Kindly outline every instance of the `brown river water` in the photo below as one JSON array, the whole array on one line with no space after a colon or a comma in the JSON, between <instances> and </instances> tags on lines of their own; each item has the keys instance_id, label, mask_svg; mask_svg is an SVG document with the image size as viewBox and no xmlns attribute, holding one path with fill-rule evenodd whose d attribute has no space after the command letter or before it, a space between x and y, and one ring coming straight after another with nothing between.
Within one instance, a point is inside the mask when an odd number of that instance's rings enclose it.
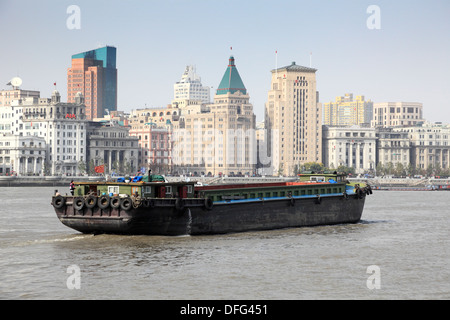
<instances>
[{"instance_id":1,"label":"brown river water","mask_svg":"<svg viewBox=\"0 0 450 320\"><path fill-rule=\"evenodd\" d=\"M24 187L20 188L0 188L0 299L15 300L42 299L154 299L159 300L190 299L287 300L328 299L450 299L450 191L376 191L367 198L361 222L357 224L300 228L210 236L180 236L176 237L148 236L84 235L66 227L58 220L50 203L54 188L44 187Z\"/></svg>"}]
</instances>

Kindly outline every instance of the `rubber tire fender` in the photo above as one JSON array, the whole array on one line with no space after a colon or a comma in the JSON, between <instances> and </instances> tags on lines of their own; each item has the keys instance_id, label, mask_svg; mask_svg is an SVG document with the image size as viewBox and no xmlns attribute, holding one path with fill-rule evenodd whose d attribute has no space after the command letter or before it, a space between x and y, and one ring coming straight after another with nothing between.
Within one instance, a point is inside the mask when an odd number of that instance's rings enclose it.
<instances>
[{"instance_id":1,"label":"rubber tire fender","mask_svg":"<svg viewBox=\"0 0 450 320\"><path fill-rule=\"evenodd\" d=\"M110 206L115 209L116 209L120 208L120 204L121 202L119 197L115 196L110 199Z\"/></svg>"},{"instance_id":2,"label":"rubber tire fender","mask_svg":"<svg viewBox=\"0 0 450 320\"><path fill-rule=\"evenodd\" d=\"M98 199L97 197L93 195L90 195L86 197L85 202L86 207L91 209L95 207L97 204Z\"/></svg>"},{"instance_id":3,"label":"rubber tire fender","mask_svg":"<svg viewBox=\"0 0 450 320\"><path fill-rule=\"evenodd\" d=\"M131 198L130 197L126 197L121 199L120 200L120 208L123 210L128 211L133 207L133 203Z\"/></svg>"},{"instance_id":4,"label":"rubber tire fender","mask_svg":"<svg viewBox=\"0 0 450 320\"><path fill-rule=\"evenodd\" d=\"M75 197L73 200L73 207L74 209L79 211L83 209L85 205L85 201L83 197Z\"/></svg>"},{"instance_id":5,"label":"rubber tire fender","mask_svg":"<svg viewBox=\"0 0 450 320\"><path fill-rule=\"evenodd\" d=\"M52 203L53 207L57 209L61 209L65 204L65 198L61 195L57 195L59 196L54 197Z\"/></svg>"},{"instance_id":6,"label":"rubber tire fender","mask_svg":"<svg viewBox=\"0 0 450 320\"><path fill-rule=\"evenodd\" d=\"M103 209L107 209L109 207L110 203L110 197L107 195L101 195L98 199L97 203L99 207L99 208Z\"/></svg>"}]
</instances>

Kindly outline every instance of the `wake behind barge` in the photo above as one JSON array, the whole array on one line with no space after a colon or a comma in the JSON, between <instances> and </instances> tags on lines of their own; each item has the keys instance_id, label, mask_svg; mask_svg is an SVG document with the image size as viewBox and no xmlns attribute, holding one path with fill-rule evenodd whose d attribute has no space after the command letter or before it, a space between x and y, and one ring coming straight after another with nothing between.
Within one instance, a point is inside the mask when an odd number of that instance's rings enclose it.
<instances>
[{"instance_id":1,"label":"wake behind barge","mask_svg":"<svg viewBox=\"0 0 450 320\"><path fill-rule=\"evenodd\" d=\"M53 195L52 204L59 219L63 224L80 232L98 234L104 233L136 235L182 235L219 234L248 231L350 223L357 223L361 219L366 195L373 193L370 186L349 185L344 175L335 174L301 174L298 182L286 182L228 185L197 186L195 182L166 182L162 176L148 175L135 178L131 181L93 182L77 182L74 196Z\"/></svg>"}]
</instances>

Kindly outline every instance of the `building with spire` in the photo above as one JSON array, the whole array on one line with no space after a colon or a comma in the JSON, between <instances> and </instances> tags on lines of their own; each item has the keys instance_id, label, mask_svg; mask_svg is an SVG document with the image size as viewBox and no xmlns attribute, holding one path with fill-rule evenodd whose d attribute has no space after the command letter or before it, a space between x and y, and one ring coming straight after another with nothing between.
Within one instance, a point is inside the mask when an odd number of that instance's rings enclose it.
<instances>
[{"instance_id":1,"label":"building with spire","mask_svg":"<svg viewBox=\"0 0 450 320\"><path fill-rule=\"evenodd\" d=\"M212 104L207 104L196 102L187 102L180 106L180 119L174 124L172 157L173 169L178 172L216 175L221 174L227 175L252 174L256 167L256 152L255 117L249 95L235 64L235 60L232 55L228 60L228 65L218 87Z\"/></svg>"},{"instance_id":2,"label":"building with spire","mask_svg":"<svg viewBox=\"0 0 450 320\"><path fill-rule=\"evenodd\" d=\"M69 103L73 103L78 92L81 92L85 99L86 111L87 119L91 120L95 118L100 118L107 114L106 110L113 111L117 111L117 79L116 56L116 48L107 46L98 49L80 53L72 56L72 65L67 72L67 97Z\"/></svg>"},{"instance_id":3,"label":"building with spire","mask_svg":"<svg viewBox=\"0 0 450 320\"><path fill-rule=\"evenodd\" d=\"M322 162L322 112L316 88L316 69L297 65L293 61L291 65L272 70L271 84L265 109L265 121L268 137L267 145L269 157L271 158L271 168L274 174L292 175L301 170L305 162Z\"/></svg>"}]
</instances>

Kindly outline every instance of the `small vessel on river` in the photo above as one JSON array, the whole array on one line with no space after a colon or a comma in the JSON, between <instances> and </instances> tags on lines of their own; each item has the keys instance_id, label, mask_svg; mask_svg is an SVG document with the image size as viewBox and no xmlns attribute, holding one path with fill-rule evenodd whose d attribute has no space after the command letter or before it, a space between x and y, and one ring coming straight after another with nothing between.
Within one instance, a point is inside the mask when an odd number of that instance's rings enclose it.
<instances>
[{"instance_id":1,"label":"small vessel on river","mask_svg":"<svg viewBox=\"0 0 450 320\"><path fill-rule=\"evenodd\" d=\"M163 176L148 174L127 180L117 179L113 181L83 182L75 182L74 195L64 196L56 193L52 198L52 204L58 218L63 224L80 232L99 234L104 233L138 235L183 235L216 234L297 227L351 223L357 223L361 219L366 195L373 193L370 185L349 184L345 175L336 173L300 173L298 181L236 184L224 184L200 186L194 181L167 182Z\"/></svg>"}]
</instances>

